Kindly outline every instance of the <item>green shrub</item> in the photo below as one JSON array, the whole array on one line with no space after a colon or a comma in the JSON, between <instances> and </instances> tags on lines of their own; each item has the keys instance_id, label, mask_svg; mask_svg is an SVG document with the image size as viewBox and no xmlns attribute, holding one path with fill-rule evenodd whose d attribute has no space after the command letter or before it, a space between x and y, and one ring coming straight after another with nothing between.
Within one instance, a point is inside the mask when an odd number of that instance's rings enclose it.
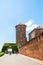
<instances>
[{"instance_id":1,"label":"green shrub","mask_svg":"<svg viewBox=\"0 0 43 65\"><path fill-rule=\"evenodd\" d=\"M14 51L18 52L18 49L16 44L15 43L12 47L12 53L14 53Z\"/></svg>"},{"instance_id":2,"label":"green shrub","mask_svg":"<svg viewBox=\"0 0 43 65\"><path fill-rule=\"evenodd\" d=\"M4 52L0 52L0 57L4 55Z\"/></svg>"},{"instance_id":3,"label":"green shrub","mask_svg":"<svg viewBox=\"0 0 43 65\"><path fill-rule=\"evenodd\" d=\"M3 52L5 52L9 46L10 45L5 43L3 46L2 51Z\"/></svg>"},{"instance_id":4,"label":"green shrub","mask_svg":"<svg viewBox=\"0 0 43 65\"><path fill-rule=\"evenodd\" d=\"M2 48L2 52L8 51L6 50L11 47L12 51L13 54L15 50L17 52L18 52L18 48L16 44L17 43L11 43L13 44L8 43L4 43L3 47Z\"/></svg>"}]
</instances>

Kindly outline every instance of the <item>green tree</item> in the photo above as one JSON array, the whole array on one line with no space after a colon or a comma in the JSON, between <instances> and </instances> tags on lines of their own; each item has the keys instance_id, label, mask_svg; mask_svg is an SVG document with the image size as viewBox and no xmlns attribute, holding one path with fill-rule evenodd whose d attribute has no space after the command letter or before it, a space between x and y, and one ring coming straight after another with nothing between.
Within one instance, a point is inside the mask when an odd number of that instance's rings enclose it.
<instances>
[{"instance_id":1,"label":"green tree","mask_svg":"<svg viewBox=\"0 0 43 65\"><path fill-rule=\"evenodd\" d=\"M18 48L16 44L15 43L12 47L12 53L14 53L14 51L18 52Z\"/></svg>"},{"instance_id":2,"label":"green tree","mask_svg":"<svg viewBox=\"0 0 43 65\"><path fill-rule=\"evenodd\" d=\"M2 52L5 52L9 46L8 44L4 44L2 48Z\"/></svg>"},{"instance_id":3,"label":"green tree","mask_svg":"<svg viewBox=\"0 0 43 65\"><path fill-rule=\"evenodd\" d=\"M11 45L12 51L13 54L15 50L17 52L18 52L18 48L16 44L17 43L10 44L6 43L3 45L2 52L3 52L7 51L7 47L8 49Z\"/></svg>"}]
</instances>

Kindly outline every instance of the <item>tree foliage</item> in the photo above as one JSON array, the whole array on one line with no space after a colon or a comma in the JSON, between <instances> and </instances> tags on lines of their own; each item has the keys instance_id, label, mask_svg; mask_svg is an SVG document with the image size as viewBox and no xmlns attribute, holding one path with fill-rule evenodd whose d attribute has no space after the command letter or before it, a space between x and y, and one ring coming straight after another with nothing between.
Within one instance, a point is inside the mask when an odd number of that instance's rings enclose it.
<instances>
[{"instance_id":1,"label":"tree foliage","mask_svg":"<svg viewBox=\"0 0 43 65\"><path fill-rule=\"evenodd\" d=\"M14 51L18 52L18 49L16 44L12 45L12 53L14 53Z\"/></svg>"},{"instance_id":2,"label":"tree foliage","mask_svg":"<svg viewBox=\"0 0 43 65\"><path fill-rule=\"evenodd\" d=\"M8 49L11 45L12 51L13 54L15 50L17 52L18 52L18 48L16 44L17 43L10 44L6 43L3 45L2 52L3 52L7 51L7 47Z\"/></svg>"}]
</instances>

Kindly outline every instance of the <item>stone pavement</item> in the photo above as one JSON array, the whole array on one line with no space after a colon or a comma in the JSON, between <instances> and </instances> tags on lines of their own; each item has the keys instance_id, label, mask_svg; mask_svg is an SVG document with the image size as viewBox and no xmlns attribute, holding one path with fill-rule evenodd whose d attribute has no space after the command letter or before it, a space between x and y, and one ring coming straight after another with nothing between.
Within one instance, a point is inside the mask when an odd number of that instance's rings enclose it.
<instances>
[{"instance_id":1,"label":"stone pavement","mask_svg":"<svg viewBox=\"0 0 43 65\"><path fill-rule=\"evenodd\" d=\"M0 65L43 65L43 62L35 60L29 57L19 54L15 54L9 55L10 54L6 54L2 57L0 57Z\"/></svg>"}]
</instances>

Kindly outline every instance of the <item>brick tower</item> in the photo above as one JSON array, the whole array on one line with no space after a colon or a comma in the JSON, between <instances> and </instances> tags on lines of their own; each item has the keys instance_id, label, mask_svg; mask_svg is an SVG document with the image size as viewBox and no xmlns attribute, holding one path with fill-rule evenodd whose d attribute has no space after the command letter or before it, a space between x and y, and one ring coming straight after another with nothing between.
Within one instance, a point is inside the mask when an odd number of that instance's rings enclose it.
<instances>
[{"instance_id":1,"label":"brick tower","mask_svg":"<svg viewBox=\"0 0 43 65\"><path fill-rule=\"evenodd\" d=\"M25 45L26 41L26 25L25 25L21 23L17 25L16 26L16 44L20 47L24 45Z\"/></svg>"}]
</instances>

